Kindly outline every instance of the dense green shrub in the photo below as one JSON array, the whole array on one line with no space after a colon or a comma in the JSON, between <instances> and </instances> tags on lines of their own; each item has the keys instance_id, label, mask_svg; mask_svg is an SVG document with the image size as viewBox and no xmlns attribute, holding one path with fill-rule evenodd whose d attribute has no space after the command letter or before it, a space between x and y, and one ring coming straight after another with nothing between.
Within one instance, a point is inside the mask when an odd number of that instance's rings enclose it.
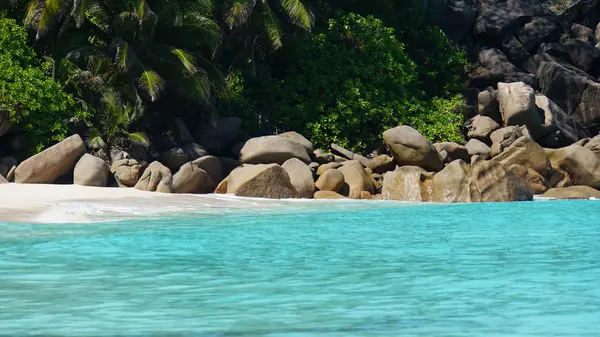
<instances>
[{"instance_id":1,"label":"dense green shrub","mask_svg":"<svg viewBox=\"0 0 600 337\"><path fill-rule=\"evenodd\" d=\"M417 64L407 54L403 45L396 37L394 30L383 25L382 21L371 16L365 17L351 13L338 16L328 21L328 26L296 44L295 48L282 55L288 63L287 67L276 75L272 73L272 67L257 67L257 78L243 82L235 75L228 98L233 102L232 110L251 124L255 123L273 125L273 129L264 131L296 130L311 138L317 146L327 147L332 141L355 151L363 152L376 148L381 144L381 134L385 129L402 124L412 125L434 141L461 141L460 127L463 119L459 112L463 103L459 96L429 97L421 82ZM448 78L439 74L429 74L432 79L439 75L439 92L450 93L456 84L455 78ZM251 127L250 132L257 131L257 127Z\"/></svg>"},{"instance_id":2,"label":"dense green shrub","mask_svg":"<svg viewBox=\"0 0 600 337\"><path fill-rule=\"evenodd\" d=\"M79 114L73 99L63 91L59 83L54 80L49 76L52 65L50 61L40 62L33 51L27 44L27 35L24 28L17 25L15 21L0 16L0 110L5 113L9 112L11 124L26 131L32 151L39 151L52 143L63 139L66 135L68 130L67 126L69 119Z\"/></svg>"}]
</instances>

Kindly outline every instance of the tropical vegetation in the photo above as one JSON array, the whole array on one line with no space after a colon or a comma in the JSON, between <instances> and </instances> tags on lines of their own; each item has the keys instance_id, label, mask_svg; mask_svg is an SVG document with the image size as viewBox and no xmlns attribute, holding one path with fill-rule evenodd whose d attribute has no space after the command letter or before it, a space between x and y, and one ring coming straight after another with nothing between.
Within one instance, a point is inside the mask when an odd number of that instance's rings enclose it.
<instances>
[{"instance_id":1,"label":"tropical vegetation","mask_svg":"<svg viewBox=\"0 0 600 337\"><path fill-rule=\"evenodd\" d=\"M465 105L459 94L466 58L433 23L434 18L410 0L12 0L0 6L0 70L0 112L9 115L11 134L24 135L33 142L24 152L40 150L70 133L77 132L85 136L90 148L107 153L114 147L127 147L133 144L159 146L168 135L168 120L179 116L191 125L216 122L218 115L234 115L243 119L243 137L293 130L306 134L319 146L326 146L331 142L362 152L378 149L381 130L401 123L413 125L431 139L461 141L462 111Z\"/></svg>"}]
</instances>

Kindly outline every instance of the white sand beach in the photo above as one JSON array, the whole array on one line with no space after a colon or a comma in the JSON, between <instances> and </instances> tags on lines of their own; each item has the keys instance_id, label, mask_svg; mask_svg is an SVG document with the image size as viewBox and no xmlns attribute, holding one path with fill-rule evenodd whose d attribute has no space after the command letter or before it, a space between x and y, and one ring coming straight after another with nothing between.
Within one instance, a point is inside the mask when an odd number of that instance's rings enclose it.
<instances>
[{"instance_id":1,"label":"white sand beach","mask_svg":"<svg viewBox=\"0 0 600 337\"><path fill-rule=\"evenodd\" d=\"M117 219L156 217L169 213L174 215L189 213L215 215L245 212L264 212L265 210L287 212L291 205L298 212L297 206L306 211L330 210L328 211L386 207L413 204L404 202L392 201L339 200L287 199L280 200L236 197L232 195L214 194L173 194L141 191L133 188L90 187L76 185L20 184L0 184L0 222L19 222L42 223L68 222L79 223Z\"/></svg>"}]
</instances>

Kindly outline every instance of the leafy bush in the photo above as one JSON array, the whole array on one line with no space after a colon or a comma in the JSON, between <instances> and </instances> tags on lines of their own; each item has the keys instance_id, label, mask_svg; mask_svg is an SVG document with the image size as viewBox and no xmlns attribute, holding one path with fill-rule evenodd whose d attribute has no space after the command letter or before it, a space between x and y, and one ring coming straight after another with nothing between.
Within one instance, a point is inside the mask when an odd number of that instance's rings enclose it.
<instances>
[{"instance_id":1,"label":"leafy bush","mask_svg":"<svg viewBox=\"0 0 600 337\"><path fill-rule=\"evenodd\" d=\"M412 125L433 141L462 141L460 130L462 118L459 112L463 103L459 96L429 97L421 82L417 64L407 54L404 46L396 37L394 30L383 25L382 21L371 16L365 17L351 13L337 16L328 22L328 26L297 44L295 48L281 55L290 64L284 69L279 71L277 76L272 73L272 67L260 67L256 69L258 75L254 81L234 81L229 93L236 93L232 110L247 122L259 123L265 132L296 130L311 138L316 146L327 147L332 141L358 152L364 152L381 146L381 133L386 129L402 124ZM456 80L444 72L425 74L438 82L438 92L449 93L455 88ZM264 124L273 126L272 130L265 130ZM249 113L255 116L254 120L248 120ZM441 65L444 61L434 60Z\"/></svg>"},{"instance_id":2,"label":"leafy bush","mask_svg":"<svg viewBox=\"0 0 600 337\"><path fill-rule=\"evenodd\" d=\"M49 76L52 65L51 61L40 62L31 48L27 46L27 35L25 29L17 25L14 20L0 17L0 111L9 113L11 123L27 132L32 151L40 151L45 147L57 141L64 139L68 131L67 123L69 119L80 114L73 99L62 90L61 85Z\"/></svg>"}]
</instances>

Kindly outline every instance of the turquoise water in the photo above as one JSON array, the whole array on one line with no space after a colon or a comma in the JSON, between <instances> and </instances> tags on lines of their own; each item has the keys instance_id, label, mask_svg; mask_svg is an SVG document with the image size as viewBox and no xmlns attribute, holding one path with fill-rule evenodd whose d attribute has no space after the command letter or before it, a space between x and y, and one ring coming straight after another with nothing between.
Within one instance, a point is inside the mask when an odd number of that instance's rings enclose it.
<instances>
[{"instance_id":1,"label":"turquoise water","mask_svg":"<svg viewBox=\"0 0 600 337\"><path fill-rule=\"evenodd\" d=\"M184 218L85 224L0 224L0 335L105 336L273 336L599 336L600 330L600 204L595 201L559 201L502 204L430 205L340 212L335 210L296 214L206 215Z\"/></svg>"}]
</instances>

